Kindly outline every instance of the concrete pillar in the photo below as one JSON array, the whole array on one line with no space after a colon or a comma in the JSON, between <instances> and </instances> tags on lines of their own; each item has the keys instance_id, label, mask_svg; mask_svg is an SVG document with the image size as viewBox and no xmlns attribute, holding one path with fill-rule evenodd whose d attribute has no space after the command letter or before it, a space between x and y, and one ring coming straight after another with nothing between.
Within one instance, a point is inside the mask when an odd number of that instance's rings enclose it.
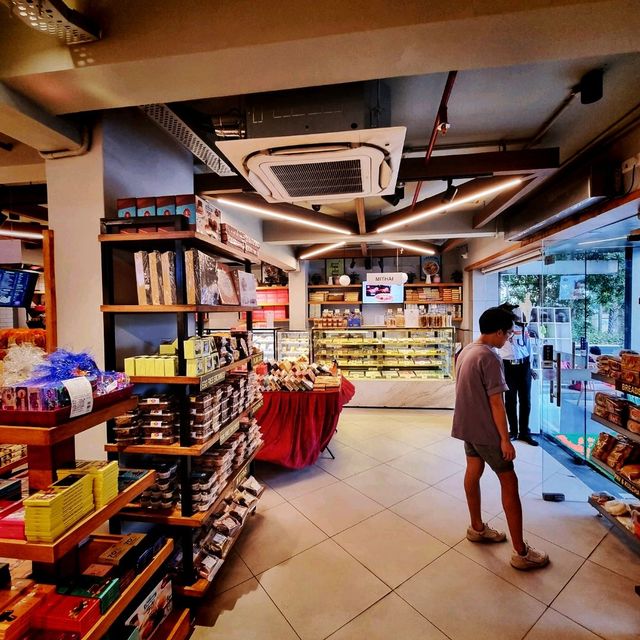
<instances>
[{"instance_id":1,"label":"concrete pillar","mask_svg":"<svg viewBox=\"0 0 640 640\"><path fill-rule=\"evenodd\" d=\"M156 196L193 192L193 161L189 153L135 108L105 113L94 129L91 151L82 156L46 161L50 228L55 231L56 280L58 315L58 345L74 351L89 350L100 367L104 364L103 338L101 257L98 239L100 218L115 215L117 198L139 196ZM98 427L75 438L77 458L104 458L103 446L106 441L105 427ZM144 324L144 316L132 318L132 326Z\"/></svg>"},{"instance_id":2,"label":"concrete pillar","mask_svg":"<svg viewBox=\"0 0 640 640\"><path fill-rule=\"evenodd\" d=\"M289 325L291 330L303 330L307 328L308 305L308 275L309 261L301 261L299 271L289 272L289 316L290 320Z\"/></svg>"}]
</instances>

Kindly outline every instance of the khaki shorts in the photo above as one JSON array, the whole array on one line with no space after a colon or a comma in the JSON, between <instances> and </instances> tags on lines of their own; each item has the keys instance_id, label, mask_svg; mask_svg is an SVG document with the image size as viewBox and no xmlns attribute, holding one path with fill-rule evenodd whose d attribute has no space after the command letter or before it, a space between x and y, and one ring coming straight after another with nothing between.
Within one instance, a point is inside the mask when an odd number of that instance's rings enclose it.
<instances>
[{"instance_id":1,"label":"khaki shorts","mask_svg":"<svg viewBox=\"0 0 640 640\"><path fill-rule=\"evenodd\" d=\"M497 474L514 470L514 466L513 461L506 461L503 456L500 446L475 444L465 441L464 446L466 456L471 457L479 457Z\"/></svg>"}]
</instances>

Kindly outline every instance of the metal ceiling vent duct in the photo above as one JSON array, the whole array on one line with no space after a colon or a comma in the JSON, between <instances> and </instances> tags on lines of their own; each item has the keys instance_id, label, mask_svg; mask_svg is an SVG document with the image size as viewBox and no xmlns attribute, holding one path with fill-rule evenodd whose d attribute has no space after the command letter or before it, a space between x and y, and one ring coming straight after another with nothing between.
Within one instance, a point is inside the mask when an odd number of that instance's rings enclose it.
<instances>
[{"instance_id":1,"label":"metal ceiling vent duct","mask_svg":"<svg viewBox=\"0 0 640 640\"><path fill-rule=\"evenodd\" d=\"M244 178L269 202L286 202L309 201L316 203L361 197L394 194L406 131L405 127L386 128L240 140L220 141L215 144Z\"/></svg>"},{"instance_id":2,"label":"metal ceiling vent duct","mask_svg":"<svg viewBox=\"0 0 640 640\"><path fill-rule=\"evenodd\" d=\"M100 40L100 29L95 25L79 11L69 6L61 0L8 0L12 14L29 26L37 31L56 37L67 45L73 45ZM71 4L78 5L77 1Z\"/></svg>"},{"instance_id":3,"label":"metal ceiling vent duct","mask_svg":"<svg viewBox=\"0 0 640 640\"><path fill-rule=\"evenodd\" d=\"M166 105L162 104L141 105L142 111L157 124L171 135L181 144L215 173L221 176L232 176L237 175L214 151L211 147L198 136L193 130Z\"/></svg>"}]
</instances>

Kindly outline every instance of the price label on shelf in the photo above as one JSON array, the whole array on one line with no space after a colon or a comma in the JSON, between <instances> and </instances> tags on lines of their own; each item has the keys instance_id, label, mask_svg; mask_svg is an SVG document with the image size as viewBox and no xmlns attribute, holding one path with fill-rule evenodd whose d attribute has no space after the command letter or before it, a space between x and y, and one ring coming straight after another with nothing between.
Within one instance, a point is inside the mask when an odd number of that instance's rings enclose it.
<instances>
[{"instance_id":1,"label":"price label on shelf","mask_svg":"<svg viewBox=\"0 0 640 640\"><path fill-rule=\"evenodd\" d=\"M200 382L200 389L204 390L221 382L226 378L226 372L222 371L213 371L201 377Z\"/></svg>"},{"instance_id":2,"label":"price label on shelf","mask_svg":"<svg viewBox=\"0 0 640 640\"><path fill-rule=\"evenodd\" d=\"M93 408L93 393L90 381L85 377L79 377L63 381L63 385L68 391L71 403L71 409L70 418L74 418L91 412Z\"/></svg>"},{"instance_id":3,"label":"price label on shelf","mask_svg":"<svg viewBox=\"0 0 640 640\"><path fill-rule=\"evenodd\" d=\"M252 356L251 361L252 366L255 366L263 362L263 353L259 353Z\"/></svg>"},{"instance_id":4,"label":"price label on shelf","mask_svg":"<svg viewBox=\"0 0 640 640\"><path fill-rule=\"evenodd\" d=\"M236 488L247 478L248 474L249 464L246 464L244 468L240 471L235 481L235 486Z\"/></svg>"},{"instance_id":5,"label":"price label on shelf","mask_svg":"<svg viewBox=\"0 0 640 640\"><path fill-rule=\"evenodd\" d=\"M219 443L224 444L228 438L236 432L239 427L240 422L239 418L220 431Z\"/></svg>"}]
</instances>

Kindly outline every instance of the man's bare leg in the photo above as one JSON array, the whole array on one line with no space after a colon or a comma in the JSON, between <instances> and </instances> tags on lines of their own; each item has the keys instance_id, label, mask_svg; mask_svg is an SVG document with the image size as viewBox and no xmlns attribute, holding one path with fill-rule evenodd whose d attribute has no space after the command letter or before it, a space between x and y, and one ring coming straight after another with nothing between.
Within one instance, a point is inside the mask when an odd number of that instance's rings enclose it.
<instances>
[{"instance_id":1,"label":"man's bare leg","mask_svg":"<svg viewBox=\"0 0 640 640\"><path fill-rule=\"evenodd\" d=\"M470 456L466 456L467 463L464 481L464 485L472 528L476 531L480 532L484 530L484 525L481 512L481 498L480 479L484 471L485 465L484 461L480 457Z\"/></svg>"}]
</instances>

